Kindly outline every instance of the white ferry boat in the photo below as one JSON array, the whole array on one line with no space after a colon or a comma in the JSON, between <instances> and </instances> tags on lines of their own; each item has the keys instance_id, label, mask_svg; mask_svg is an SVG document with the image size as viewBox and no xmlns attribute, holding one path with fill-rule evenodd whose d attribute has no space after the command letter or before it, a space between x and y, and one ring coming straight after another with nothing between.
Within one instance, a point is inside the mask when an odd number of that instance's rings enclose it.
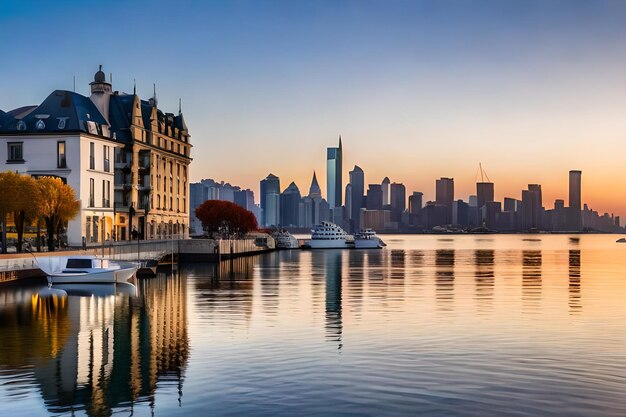
<instances>
[{"instance_id":1,"label":"white ferry boat","mask_svg":"<svg viewBox=\"0 0 626 417\"><path fill-rule=\"evenodd\" d=\"M275 240L277 250L278 249L295 249L299 248L298 240L292 234L285 230L281 230L274 233L273 236Z\"/></svg>"},{"instance_id":2,"label":"white ferry boat","mask_svg":"<svg viewBox=\"0 0 626 417\"><path fill-rule=\"evenodd\" d=\"M359 249L382 248L386 246L383 240L378 237L376 233L372 229L368 228L361 231L354 236L354 248Z\"/></svg>"},{"instance_id":3,"label":"white ferry boat","mask_svg":"<svg viewBox=\"0 0 626 417\"><path fill-rule=\"evenodd\" d=\"M333 223L324 221L313 229L311 239L306 242L306 246L312 249L323 249L346 248L354 248L354 243L349 235L339 226Z\"/></svg>"},{"instance_id":4,"label":"white ferry boat","mask_svg":"<svg viewBox=\"0 0 626 417\"><path fill-rule=\"evenodd\" d=\"M74 256L72 257L41 257L37 258L38 267L48 276L48 279L51 284L65 284L116 283L122 283L126 282L134 275L138 268L136 263L129 262L113 261L92 256Z\"/></svg>"}]
</instances>

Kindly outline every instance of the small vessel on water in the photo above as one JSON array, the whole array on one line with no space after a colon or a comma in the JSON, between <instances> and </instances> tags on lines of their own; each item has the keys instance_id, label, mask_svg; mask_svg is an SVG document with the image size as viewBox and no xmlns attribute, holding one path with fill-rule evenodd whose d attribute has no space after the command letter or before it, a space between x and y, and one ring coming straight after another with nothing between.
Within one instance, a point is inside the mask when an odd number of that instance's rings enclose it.
<instances>
[{"instance_id":1,"label":"small vessel on water","mask_svg":"<svg viewBox=\"0 0 626 417\"><path fill-rule=\"evenodd\" d=\"M375 248L379 249L385 247L386 245L382 239L370 228L360 230L354 237L354 247L357 249L368 249Z\"/></svg>"},{"instance_id":2,"label":"small vessel on water","mask_svg":"<svg viewBox=\"0 0 626 417\"><path fill-rule=\"evenodd\" d=\"M313 249L335 249L354 248L354 242L348 234L339 226L331 222L323 221L313 229L311 239L306 242L305 247Z\"/></svg>"},{"instance_id":3,"label":"small vessel on water","mask_svg":"<svg viewBox=\"0 0 626 417\"><path fill-rule=\"evenodd\" d=\"M617 240L616 243L626 243L626 238L621 238Z\"/></svg>"},{"instance_id":4,"label":"small vessel on water","mask_svg":"<svg viewBox=\"0 0 626 417\"><path fill-rule=\"evenodd\" d=\"M272 236L275 240L275 244L277 249L295 249L299 248L298 240L292 234L285 230L277 230Z\"/></svg>"},{"instance_id":5,"label":"small vessel on water","mask_svg":"<svg viewBox=\"0 0 626 417\"><path fill-rule=\"evenodd\" d=\"M53 284L121 283L125 283L134 275L138 268L137 264L132 262L114 261L93 256L73 256L71 257L41 257L37 258L38 267L47 275L50 283Z\"/></svg>"}]
</instances>

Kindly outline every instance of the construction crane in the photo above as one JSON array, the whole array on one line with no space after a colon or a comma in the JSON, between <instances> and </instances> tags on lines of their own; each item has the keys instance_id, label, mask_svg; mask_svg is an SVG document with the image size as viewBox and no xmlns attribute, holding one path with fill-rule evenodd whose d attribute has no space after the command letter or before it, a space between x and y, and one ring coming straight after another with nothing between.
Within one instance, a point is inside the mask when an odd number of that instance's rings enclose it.
<instances>
[{"instance_id":1,"label":"construction crane","mask_svg":"<svg viewBox=\"0 0 626 417\"><path fill-rule=\"evenodd\" d=\"M481 183L485 183L485 177L487 180L486 182L491 183L491 181L488 176L485 170L483 169L482 164L483 163L479 162L479 168L476 174L476 182L479 182L478 179L478 175L480 172L480 181Z\"/></svg>"}]
</instances>

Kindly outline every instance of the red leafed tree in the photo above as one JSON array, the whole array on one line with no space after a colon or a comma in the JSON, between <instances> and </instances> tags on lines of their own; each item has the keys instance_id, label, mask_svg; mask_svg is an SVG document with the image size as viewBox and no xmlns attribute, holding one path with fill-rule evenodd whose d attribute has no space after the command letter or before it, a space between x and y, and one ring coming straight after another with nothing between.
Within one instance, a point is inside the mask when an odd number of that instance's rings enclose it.
<instances>
[{"instance_id":1,"label":"red leafed tree","mask_svg":"<svg viewBox=\"0 0 626 417\"><path fill-rule=\"evenodd\" d=\"M208 200L195 209L195 213L197 217L201 222L204 230L211 238L217 234L223 237L232 236L240 237L251 231L257 230L258 225L255 217L253 213L231 202L215 200Z\"/></svg>"}]
</instances>

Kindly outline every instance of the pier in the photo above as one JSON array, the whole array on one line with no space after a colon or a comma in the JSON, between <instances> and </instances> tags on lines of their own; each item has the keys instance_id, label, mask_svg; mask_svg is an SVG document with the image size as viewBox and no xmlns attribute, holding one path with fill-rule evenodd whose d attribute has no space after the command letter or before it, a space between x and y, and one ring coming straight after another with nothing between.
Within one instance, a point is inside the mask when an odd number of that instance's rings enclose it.
<instances>
[{"instance_id":1,"label":"pier","mask_svg":"<svg viewBox=\"0 0 626 417\"><path fill-rule=\"evenodd\" d=\"M154 261L160 264L182 262L206 262L211 263L223 260L254 255L275 250L273 238L263 236L253 236L248 238L215 240L209 239L164 240L158 241L152 240L138 241L110 242L103 245L89 246L84 249L76 249L51 252L17 253L0 255L0 285L12 282L25 282L29 280L40 280L45 278L45 274L39 269L35 257L60 256L93 255L113 260L141 262Z\"/></svg>"}]
</instances>

